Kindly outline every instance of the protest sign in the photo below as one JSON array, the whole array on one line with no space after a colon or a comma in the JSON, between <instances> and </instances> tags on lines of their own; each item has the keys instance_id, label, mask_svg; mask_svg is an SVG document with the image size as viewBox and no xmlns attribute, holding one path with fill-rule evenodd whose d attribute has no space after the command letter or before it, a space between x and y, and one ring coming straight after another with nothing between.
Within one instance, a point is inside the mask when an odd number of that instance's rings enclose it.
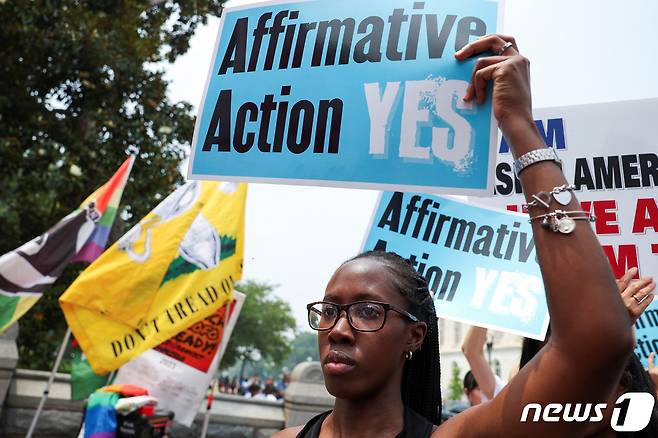
<instances>
[{"instance_id":1,"label":"protest sign","mask_svg":"<svg viewBox=\"0 0 658 438\"><path fill-rule=\"evenodd\" d=\"M479 207L448 198L414 193L384 192L379 199L362 249L393 251L410 260L415 269L427 279L435 304L437 316L538 339L544 339L549 319L542 278L537 262L532 230L525 217L519 214Z\"/></svg>"},{"instance_id":2,"label":"protest sign","mask_svg":"<svg viewBox=\"0 0 658 438\"><path fill-rule=\"evenodd\" d=\"M535 110L536 123L549 146L555 147L563 165L563 170L568 182L573 184L583 210L594 214L598 220L592 225L618 279L631 267L639 268L638 276L658 276L658 145L653 128L658 117L658 98L634 101L563 107ZM519 182L511 171L513 158L503 137L499 149L494 197L476 199L478 203L519 211L524 200Z\"/></svg>"},{"instance_id":3,"label":"protest sign","mask_svg":"<svg viewBox=\"0 0 658 438\"><path fill-rule=\"evenodd\" d=\"M496 132L491 104L476 105L462 101L476 59L457 62L453 53L479 36L497 32L499 3L488 0L451 0L439 2L414 2L406 0L380 0L376 2L355 2L351 0L272 2L224 9L204 95L197 118L188 173L188 178L443 192L486 195L492 190Z\"/></svg>"},{"instance_id":4,"label":"protest sign","mask_svg":"<svg viewBox=\"0 0 658 438\"><path fill-rule=\"evenodd\" d=\"M648 358L651 352L656 353L656 364L658 364L658 301L653 301L645 311L638 319L635 325L636 333L636 343L635 352L645 368L648 366Z\"/></svg>"},{"instance_id":5,"label":"protest sign","mask_svg":"<svg viewBox=\"0 0 658 438\"><path fill-rule=\"evenodd\" d=\"M138 357L120 368L115 383L136 384L148 389L150 395L158 399L158 408L173 411L175 421L186 426L191 426L205 396L209 384L216 372L238 318L246 296L234 290L234 300L221 308L214 314Z\"/></svg>"}]
</instances>

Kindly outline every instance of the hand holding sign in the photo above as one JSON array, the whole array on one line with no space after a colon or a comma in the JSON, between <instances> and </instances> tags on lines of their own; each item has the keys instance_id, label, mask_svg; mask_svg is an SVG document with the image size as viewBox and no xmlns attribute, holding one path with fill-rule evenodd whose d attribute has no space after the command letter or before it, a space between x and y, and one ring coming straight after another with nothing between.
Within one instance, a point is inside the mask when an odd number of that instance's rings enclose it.
<instances>
[{"instance_id":1,"label":"hand holding sign","mask_svg":"<svg viewBox=\"0 0 658 438\"><path fill-rule=\"evenodd\" d=\"M483 57L476 62L469 87L464 98L465 101L471 101L474 97L479 105L486 101L486 89L489 81L493 81L493 93L492 102L494 115L510 144L525 144L517 137L522 136L528 126L534 127L532 112L529 65L528 59L519 54L514 38L501 35L487 35L465 46L459 51L455 53L455 58L463 61L474 55L489 51L497 54L497 56ZM512 152L518 157L528 150L517 151L512 148ZM530 150L538 146L528 144L523 147Z\"/></svg>"},{"instance_id":2,"label":"hand holding sign","mask_svg":"<svg viewBox=\"0 0 658 438\"><path fill-rule=\"evenodd\" d=\"M623 277L616 281L621 293L624 304L628 311L633 325L640 316L651 303L655 296L651 293L655 288L656 284L652 277L646 277L639 280L633 281L633 277L637 274L637 268L632 268L625 273Z\"/></svg>"}]
</instances>

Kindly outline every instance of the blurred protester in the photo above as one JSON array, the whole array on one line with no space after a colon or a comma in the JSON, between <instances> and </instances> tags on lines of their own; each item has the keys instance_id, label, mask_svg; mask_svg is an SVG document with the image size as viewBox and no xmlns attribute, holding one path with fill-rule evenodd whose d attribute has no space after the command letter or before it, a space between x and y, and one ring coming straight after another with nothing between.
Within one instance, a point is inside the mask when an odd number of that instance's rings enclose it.
<instances>
[{"instance_id":1,"label":"blurred protester","mask_svg":"<svg viewBox=\"0 0 658 438\"><path fill-rule=\"evenodd\" d=\"M258 398L259 394L261 394L261 390L262 390L261 386L256 383L252 383L247 389L247 391L244 395L245 398Z\"/></svg>"},{"instance_id":2,"label":"blurred protester","mask_svg":"<svg viewBox=\"0 0 658 438\"><path fill-rule=\"evenodd\" d=\"M465 375L463 381L463 390L469 402L470 406L474 406L478 405L483 402L483 395L477 381L474 376L470 369Z\"/></svg>"},{"instance_id":3,"label":"blurred protester","mask_svg":"<svg viewBox=\"0 0 658 438\"><path fill-rule=\"evenodd\" d=\"M488 401L497 395L507 383L494 373L484 355L484 348L486 341L487 333L487 329L475 326L471 326L462 344L462 351L470 366L472 374L479 387L482 402Z\"/></svg>"},{"instance_id":4,"label":"blurred protester","mask_svg":"<svg viewBox=\"0 0 658 438\"><path fill-rule=\"evenodd\" d=\"M275 387L272 383L270 383L265 385L265 387L263 391L260 395L262 397L257 397L260 399L274 401L278 400L276 395L277 391Z\"/></svg>"}]
</instances>

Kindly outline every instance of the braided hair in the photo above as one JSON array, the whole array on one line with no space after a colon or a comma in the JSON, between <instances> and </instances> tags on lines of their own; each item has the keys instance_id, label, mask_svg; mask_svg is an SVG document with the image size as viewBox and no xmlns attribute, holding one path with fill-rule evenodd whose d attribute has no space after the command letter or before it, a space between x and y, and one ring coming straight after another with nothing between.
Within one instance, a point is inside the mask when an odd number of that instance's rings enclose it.
<instances>
[{"instance_id":1,"label":"braided hair","mask_svg":"<svg viewBox=\"0 0 658 438\"><path fill-rule=\"evenodd\" d=\"M416 352L410 360L406 361L403 373L401 392L402 400L405 405L424 417L433 424L439 424L441 419L441 407L439 334L436 314L432 297L429 291L427 280L416 271L408 260L393 252L377 251L367 251L343 263L365 258L375 260L383 264L385 268L389 270L394 286L407 300L409 304L409 311L421 321L425 322L427 326L427 332L420 350Z\"/></svg>"}]
</instances>

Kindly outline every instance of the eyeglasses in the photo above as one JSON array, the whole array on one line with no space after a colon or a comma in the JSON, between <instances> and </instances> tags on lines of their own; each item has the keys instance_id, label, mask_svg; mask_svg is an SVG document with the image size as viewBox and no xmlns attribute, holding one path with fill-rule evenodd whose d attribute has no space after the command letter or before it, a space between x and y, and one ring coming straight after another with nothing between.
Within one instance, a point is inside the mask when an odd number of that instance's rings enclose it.
<instances>
[{"instance_id":1,"label":"eyeglasses","mask_svg":"<svg viewBox=\"0 0 658 438\"><path fill-rule=\"evenodd\" d=\"M338 304L323 301L307 304L309 326L313 329L319 331L326 331L332 329L336 324L340 317L341 311L345 310L348 322L351 328L357 331L368 332L372 332L380 330L385 324L387 316L389 310L393 310L414 322L418 322L420 320L406 311L396 306L386 303L371 301L359 301L347 304Z\"/></svg>"}]
</instances>

